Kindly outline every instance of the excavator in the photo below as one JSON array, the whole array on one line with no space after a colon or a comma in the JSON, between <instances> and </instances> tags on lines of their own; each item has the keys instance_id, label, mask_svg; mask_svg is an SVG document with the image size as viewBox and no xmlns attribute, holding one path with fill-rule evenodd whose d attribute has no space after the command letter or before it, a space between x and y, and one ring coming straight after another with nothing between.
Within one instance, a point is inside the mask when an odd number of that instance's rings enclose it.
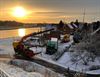
<instances>
[{"instance_id":1,"label":"excavator","mask_svg":"<svg viewBox=\"0 0 100 77\"><path fill-rule=\"evenodd\" d=\"M14 49L15 53L14 57L15 56L17 58L21 56L21 57L26 58L31 58L38 54L42 53L40 52L35 53L35 52L29 49L29 47L25 46L25 44L24 43L27 38L30 37L40 34L45 33L51 31L55 30L54 29L50 29L48 30L42 31L34 33L29 34L22 37L20 41L14 41L13 44Z\"/></svg>"},{"instance_id":2,"label":"excavator","mask_svg":"<svg viewBox=\"0 0 100 77\"><path fill-rule=\"evenodd\" d=\"M61 39L61 43L65 43L70 41L70 35L69 34L65 34L62 40Z\"/></svg>"}]
</instances>

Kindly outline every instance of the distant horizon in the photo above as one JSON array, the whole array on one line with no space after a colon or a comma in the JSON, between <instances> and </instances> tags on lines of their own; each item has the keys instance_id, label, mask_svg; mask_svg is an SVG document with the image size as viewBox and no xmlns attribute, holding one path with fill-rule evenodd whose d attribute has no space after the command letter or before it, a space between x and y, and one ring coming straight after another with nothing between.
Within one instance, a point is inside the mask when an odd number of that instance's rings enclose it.
<instances>
[{"instance_id":1,"label":"distant horizon","mask_svg":"<svg viewBox=\"0 0 100 77\"><path fill-rule=\"evenodd\" d=\"M6 21L14 21L19 23L28 24L57 24L61 21L63 20L61 20L57 22L23 22L12 20L0 20L1 21L5 22ZM79 23L89 23L98 22L99 21L100 23L100 20L89 22L81 22L78 20ZM72 22L76 22L74 21L68 22L62 21L66 24L71 23ZM77 20L77 19L76 18L76 20Z\"/></svg>"},{"instance_id":2,"label":"distant horizon","mask_svg":"<svg viewBox=\"0 0 100 77\"><path fill-rule=\"evenodd\" d=\"M85 19L84 22L86 22L90 23L95 21L99 21L100 19L100 0L0 0L0 20L9 20L13 21L12 20L24 23L28 22L26 23L57 23L61 20L67 23L74 21L77 19L80 21L78 22L83 22L83 18ZM15 9L19 7L22 7L18 9ZM84 11L85 13L85 18L84 15Z\"/></svg>"}]
</instances>

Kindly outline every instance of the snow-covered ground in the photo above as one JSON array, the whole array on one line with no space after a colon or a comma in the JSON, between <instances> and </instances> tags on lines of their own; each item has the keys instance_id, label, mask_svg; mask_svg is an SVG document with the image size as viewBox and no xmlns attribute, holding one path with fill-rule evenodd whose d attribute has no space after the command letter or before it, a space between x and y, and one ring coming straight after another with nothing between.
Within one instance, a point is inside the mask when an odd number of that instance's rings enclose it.
<instances>
[{"instance_id":1,"label":"snow-covered ground","mask_svg":"<svg viewBox=\"0 0 100 77\"><path fill-rule=\"evenodd\" d=\"M88 65L86 65L82 64L82 61L81 60L77 62L75 62L75 63L71 61L71 60L73 56L73 52L69 52L66 50L62 56L57 60L55 62L55 58L59 55L60 55L60 53L56 54L50 56L50 55L45 54L46 50L45 46L44 48L39 47L35 48L37 47L33 47L30 49L34 51L43 52L41 54L36 56L36 57L41 58L44 60L54 63L63 67L68 68L71 70L78 71L76 72L81 72L89 74L100 74L100 68L96 70L88 70L94 66L96 66L100 67L100 57L97 57L94 62L88 62ZM61 52L62 53L65 48L68 47L73 43L72 37L72 35L70 39L71 41L67 43L59 43L58 46L58 52Z\"/></svg>"},{"instance_id":2,"label":"snow-covered ground","mask_svg":"<svg viewBox=\"0 0 100 77\"><path fill-rule=\"evenodd\" d=\"M14 50L12 45L13 41L19 39L18 37L14 38L8 38L0 39L0 54L8 54L13 55L14 54Z\"/></svg>"},{"instance_id":3,"label":"snow-covered ground","mask_svg":"<svg viewBox=\"0 0 100 77\"><path fill-rule=\"evenodd\" d=\"M9 77L66 77L61 74L55 72L51 70L50 69L43 66L35 63L31 63L26 61L16 60L14 60L12 61L16 63L18 67L15 66L10 64L5 63L5 62L9 62L11 60L8 58L9 59L5 58L7 59L3 58L0 58L0 70L7 74ZM13 48L12 43L14 40L14 38L9 38L5 39L0 39L0 55L1 57L3 53L3 55L8 55L12 56L14 53L14 52ZM30 70L33 72L25 72L28 71L29 71ZM1 73L0 76L2 76ZM24 71L23 69L22 68L24 68ZM20 68L18 68L19 66ZM17 72L17 76L16 74ZM25 70L26 69L26 71Z\"/></svg>"},{"instance_id":4,"label":"snow-covered ground","mask_svg":"<svg viewBox=\"0 0 100 77\"><path fill-rule=\"evenodd\" d=\"M41 58L46 61L48 62L48 61L52 63L56 64L65 68L69 68L69 69L74 71L81 72L89 74L100 74L100 62L100 57L97 57L94 62L88 62L88 65L84 65L81 60L77 62L75 62L71 61L73 52L65 52L58 60L54 60L55 57L56 59L56 55L55 54L50 56L50 55L45 54L45 52L44 52L41 54L36 56L36 57ZM92 66L98 66L99 68L99 69L95 70L88 70L93 67ZM38 48L35 50L41 51L41 49L45 51L45 49L39 48ZM63 45L62 49L64 47ZM33 49L34 51L34 48ZM61 50L61 49L60 48L60 50Z\"/></svg>"},{"instance_id":5,"label":"snow-covered ground","mask_svg":"<svg viewBox=\"0 0 100 77\"><path fill-rule=\"evenodd\" d=\"M8 76L6 77L66 77L61 74L55 72L51 70L50 69L36 63L23 60L15 59L5 62L2 62L1 60L0 65L0 77L5 74ZM4 73L1 73L2 72Z\"/></svg>"},{"instance_id":6,"label":"snow-covered ground","mask_svg":"<svg viewBox=\"0 0 100 77\"><path fill-rule=\"evenodd\" d=\"M0 73L0 77L5 75L4 74L6 75L4 76L11 77L45 77L43 75L37 72L31 72L31 73L24 71L24 70L13 65L11 65L4 63L0 62L0 71L4 73Z\"/></svg>"},{"instance_id":7,"label":"snow-covered ground","mask_svg":"<svg viewBox=\"0 0 100 77\"><path fill-rule=\"evenodd\" d=\"M100 68L97 70L90 70L88 69L95 65L96 67L96 65L100 67L100 63L99 58L95 58L97 59L93 62L89 62L88 65L86 65L82 64L81 60L77 62L75 62L75 63L71 61L71 56L72 52L65 52L63 56L57 61L57 63L61 63L60 64L65 66L66 67L70 68L71 70L78 71L79 73L79 71L84 73L93 74L100 74Z\"/></svg>"},{"instance_id":8,"label":"snow-covered ground","mask_svg":"<svg viewBox=\"0 0 100 77\"><path fill-rule=\"evenodd\" d=\"M88 65L84 65L80 62L82 61L76 62L78 63L73 63L71 60L71 59L73 52L66 52L68 51L64 52L64 53L58 60L54 60L54 57L55 59L57 55L55 55L55 54L50 56L50 55L45 54L46 50L46 48L44 47L39 47L35 48L37 47L32 47L31 50L38 52L36 51L41 52L43 52L35 57L37 57L42 59L56 64L61 66L65 68L68 68L75 71L82 72L90 74L100 74L100 69L94 70L89 70L92 66L96 65L100 67L100 57L97 57L94 62L89 62ZM14 49L13 51L12 43L14 40L10 38L8 39L0 39L0 55L1 53L4 54L14 54ZM62 52L64 49L65 48L69 46L69 44L70 46L73 41L70 41L72 42L61 44L59 44L59 52Z\"/></svg>"}]
</instances>

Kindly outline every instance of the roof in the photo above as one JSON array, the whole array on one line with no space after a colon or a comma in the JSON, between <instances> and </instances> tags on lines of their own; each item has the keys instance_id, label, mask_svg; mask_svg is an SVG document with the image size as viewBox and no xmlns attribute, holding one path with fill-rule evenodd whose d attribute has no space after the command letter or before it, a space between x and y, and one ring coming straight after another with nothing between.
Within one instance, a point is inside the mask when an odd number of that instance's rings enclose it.
<instances>
[{"instance_id":1,"label":"roof","mask_svg":"<svg viewBox=\"0 0 100 77\"><path fill-rule=\"evenodd\" d=\"M74 29L79 27L77 25L73 23L74 24L67 24L67 25L70 29Z\"/></svg>"},{"instance_id":2,"label":"roof","mask_svg":"<svg viewBox=\"0 0 100 77\"><path fill-rule=\"evenodd\" d=\"M71 24L67 24L70 29L74 29L72 25Z\"/></svg>"},{"instance_id":3,"label":"roof","mask_svg":"<svg viewBox=\"0 0 100 77\"><path fill-rule=\"evenodd\" d=\"M79 27L75 24L72 25L76 28L77 28Z\"/></svg>"}]
</instances>

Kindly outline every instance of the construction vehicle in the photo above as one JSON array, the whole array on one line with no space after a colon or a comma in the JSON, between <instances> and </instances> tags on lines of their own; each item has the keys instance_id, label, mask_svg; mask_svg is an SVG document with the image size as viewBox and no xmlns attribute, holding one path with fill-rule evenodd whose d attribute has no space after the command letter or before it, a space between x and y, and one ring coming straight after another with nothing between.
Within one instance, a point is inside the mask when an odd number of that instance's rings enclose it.
<instances>
[{"instance_id":1,"label":"construction vehicle","mask_svg":"<svg viewBox=\"0 0 100 77\"><path fill-rule=\"evenodd\" d=\"M46 47L46 54L51 55L52 55L57 52L58 48L58 39L56 38L50 38L52 39L48 41Z\"/></svg>"},{"instance_id":2,"label":"construction vehicle","mask_svg":"<svg viewBox=\"0 0 100 77\"><path fill-rule=\"evenodd\" d=\"M55 29L48 29L50 30L41 31L36 33L32 33L27 35L23 37L22 37L20 41L15 41L14 40L13 45L15 52L15 57L19 57L20 56L25 58L28 57L26 58L31 58L38 54L42 53L40 52L36 53L28 48L31 48L29 46L25 46L25 44L24 43L27 38L30 37L43 33L48 32L53 30Z\"/></svg>"},{"instance_id":3,"label":"construction vehicle","mask_svg":"<svg viewBox=\"0 0 100 77\"><path fill-rule=\"evenodd\" d=\"M69 34L65 34L62 40L61 39L61 43L65 43L70 41L70 35Z\"/></svg>"}]
</instances>

